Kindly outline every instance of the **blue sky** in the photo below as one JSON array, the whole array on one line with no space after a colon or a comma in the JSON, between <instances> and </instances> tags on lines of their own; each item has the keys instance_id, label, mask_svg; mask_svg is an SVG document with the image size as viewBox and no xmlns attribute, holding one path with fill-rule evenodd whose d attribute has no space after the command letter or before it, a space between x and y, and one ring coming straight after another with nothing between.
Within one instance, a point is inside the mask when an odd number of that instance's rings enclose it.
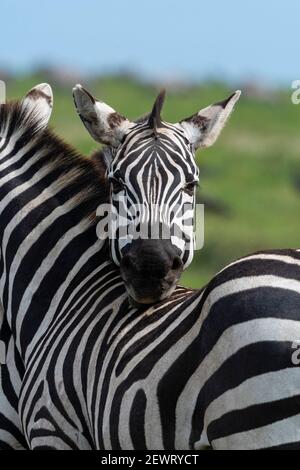
<instances>
[{"instance_id":1,"label":"blue sky","mask_svg":"<svg viewBox=\"0 0 300 470\"><path fill-rule=\"evenodd\" d=\"M0 66L23 71L40 64L56 64L84 72L103 72L122 69L131 69L145 76L162 78L190 78L194 79L213 76L219 79L234 80L262 79L267 82L290 84L292 80L300 78L299 37L300 2L296 0L274 1L251 0L246 2L235 0L212 0L205 2L201 0L72 0L39 1L35 0L1 0L0 9L1 20L0 37Z\"/></svg>"}]
</instances>

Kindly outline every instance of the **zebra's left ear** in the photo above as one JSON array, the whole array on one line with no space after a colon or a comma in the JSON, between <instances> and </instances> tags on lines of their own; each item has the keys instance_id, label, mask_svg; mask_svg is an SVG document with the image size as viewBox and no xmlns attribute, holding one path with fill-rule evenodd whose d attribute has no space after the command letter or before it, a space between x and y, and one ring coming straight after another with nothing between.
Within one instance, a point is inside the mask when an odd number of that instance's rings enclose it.
<instances>
[{"instance_id":1,"label":"zebra's left ear","mask_svg":"<svg viewBox=\"0 0 300 470\"><path fill-rule=\"evenodd\" d=\"M132 124L129 120L119 114L112 108L103 102L97 100L86 90L80 85L76 85L73 89L73 96L75 105L78 113L83 123L93 138L98 142L118 147L127 131Z\"/></svg>"},{"instance_id":2,"label":"zebra's left ear","mask_svg":"<svg viewBox=\"0 0 300 470\"><path fill-rule=\"evenodd\" d=\"M50 85L44 83L36 86L29 91L22 101L22 105L25 110L33 116L34 119L37 119L40 129L45 128L48 124L49 120L51 116L53 105L53 94Z\"/></svg>"},{"instance_id":3,"label":"zebra's left ear","mask_svg":"<svg viewBox=\"0 0 300 470\"><path fill-rule=\"evenodd\" d=\"M196 149L200 147L208 147L214 144L220 134L232 111L235 104L241 95L241 91L238 90L228 98L224 100L201 110L196 114L186 119L182 120L179 124L184 130L191 144L193 144Z\"/></svg>"}]
</instances>

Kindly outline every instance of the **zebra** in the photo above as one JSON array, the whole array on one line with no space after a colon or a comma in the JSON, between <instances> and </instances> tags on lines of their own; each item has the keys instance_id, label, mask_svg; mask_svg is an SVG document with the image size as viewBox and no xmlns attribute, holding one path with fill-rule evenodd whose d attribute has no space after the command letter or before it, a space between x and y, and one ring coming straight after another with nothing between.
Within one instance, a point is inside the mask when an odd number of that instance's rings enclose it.
<instances>
[{"instance_id":1,"label":"zebra","mask_svg":"<svg viewBox=\"0 0 300 470\"><path fill-rule=\"evenodd\" d=\"M3 305L0 305L0 342L2 347L1 352L5 359L1 356L0 373L0 449L25 449L27 446L18 412L18 403L22 380L24 372L24 364L15 343L13 334L7 320ZM42 84L31 91L24 99L21 105L16 104L4 105L0 105L0 150L2 158L6 147L9 149L11 133L16 130L20 133L21 129L22 119L26 120L29 115L25 110L30 108L30 104L35 97L46 92L44 96L48 101L47 107L51 115L52 103L53 98L51 88L44 84ZM24 142L26 150L26 145L30 139L30 135L24 135L23 139L18 139L19 151ZM41 115L40 121L36 126L37 131L39 126L42 130L45 124ZM1 171L5 170L3 164L5 157L1 161ZM2 269L3 267L2 249L0 252ZM7 155L14 155L10 148ZM28 133L31 129L28 125Z\"/></svg>"},{"instance_id":2,"label":"zebra","mask_svg":"<svg viewBox=\"0 0 300 470\"><path fill-rule=\"evenodd\" d=\"M299 250L286 250L254 254L229 264L199 291L178 287L162 299L154 298L151 306L145 304L135 285L128 285L121 260L130 253L133 243L124 251L97 236L97 206L114 198L118 191L114 188L112 168L120 153L125 153L131 133L135 133L135 123L128 124L106 105L97 101L81 87L75 87L74 96L79 114L91 133L109 146L88 160L60 140L47 128L50 112L50 88L44 85L33 89L21 103L2 105L0 109L1 258L0 287L3 314L24 368L18 401L18 412L27 446L32 449L200 449L210 446L215 449L299 448L299 369L291 362L292 344L299 336ZM182 153L174 152L174 162L185 159L199 147L211 144L216 140L238 97L235 93L231 98L205 109L174 127L157 119L161 98L149 117L136 123L136 133L148 126L155 130L146 145L157 147L162 158L173 153L171 149L159 151L165 125L177 145L180 138ZM168 259L164 245L160 252L155 245L152 254L164 274L178 256L183 266L188 260L183 246L177 246ZM109 257L120 256L119 265ZM138 303L132 307L128 294ZM154 280L161 283L156 270Z\"/></svg>"},{"instance_id":3,"label":"zebra","mask_svg":"<svg viewBox=\"0 0 300 470\"><path fill-rule=\"evenodd\" d=\"M104 103L95 100L88 92L79 85L74 88L74 101L79 115L90 134L99 142L107 144L104 158L108 167L107 175L111 185L111 202L115 214L123 213L123 218L119 218L110 240L112 261L119 267L132 304L137 305L149 304L168 298L174 290L182 272L192 262L194 251L193 224L193 214L195 203L195 192L199 179L199 172L194 156L196 148L210 146L215 142L240 95L239 90L222 102L203 110L199 113L174 125L162 121L160 115L165 97L165 90L159 94L149 115L133 123ZM120 224L127 214L129 228L135 224L138 228L138 237L131 237L125 232L124 236L120 236ZM163 233L163 228L167 227L168 238L154 237L142 236L141 223L146 229L156 227L158 236Z\"/></svg>"}]
</instances>

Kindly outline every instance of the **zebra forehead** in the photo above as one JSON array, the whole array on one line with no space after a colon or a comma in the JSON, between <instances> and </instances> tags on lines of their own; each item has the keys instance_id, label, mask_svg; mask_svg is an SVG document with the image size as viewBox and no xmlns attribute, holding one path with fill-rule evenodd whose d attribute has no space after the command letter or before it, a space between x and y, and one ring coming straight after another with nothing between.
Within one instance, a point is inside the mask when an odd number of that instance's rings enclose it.
<instances>
[{"instance_id":1,"label":"zebra forehead","mask_svg":"<svg viewBox=\"0 0 300 470\"><path fill-rule=\"evenodd\" d=\"M192 153L185 151L184 152L171 150L166 147L161 147L149 144L140 150L133 150L118 157L113 160L110 169L111 173L125 181L130 177L136 178L137 174L142 174L144 178L148 178L151 174L151 182L156 175L159 178L165 175L172 175L172 179L180 180L197 178L199 171Z\"/></svg>"},{"instance_id":2,"label":"zebra forehead","mask_svg":"<svg viewBox=\"0 0 300 470\"><path fill-rule=\"evenodd\" d=\"M144 127L138 129L134 128L129 132L120 148L116 153L115 157L115 161L119 161L131 155L138 157L142 156L149 157L149 152L157 157L164 154L171 156L176 154L179 157L193 157L193 153L190 148L187 140L183 134L177 129L173 129L165 127L158 129L154 135L153 130Z\"/></svg>"},{"instance_id":3,"label":"zebra forehead","mask_svg":"<svg viewBox=\"0 0 300 470\"><path fill-rule=\"evenodd\" d=\"M33 113L29 114L23 106L21 101L9 101L11 102L0 104L0 134L6 130L8 134L13 132L16 129L22 124L23 131L30 130L34 134L37 128L39 123L36 114Z\"/></svg>"},{"instance_id":4,"label":"zebra forehead","mask_svg":"<svg viewBox=\"0 0 300 470\"><path fill-rule=\"evenodd\" d=\"M152 139L144 139L119 150L115 156L115 162L141 161L158 161L165 162L167 159L170 162L178 163L182 161L194 161L193 153L181 145L177 145L162 137L159 141Z\"/></svg>"},{"instance_id":5,"label":"zebra forehead","mask_svg":"<svg viewBox=\"0 0 300 470\"><path fill-rule=\"evenodd\" d=\"M120 162L112 168L112 173L126 184L132 184L136 189L141 183L145 187L150 187L154 185L158 187L172 181L180 185L180 181L190 181L198 178L198 170L197 166L186 161L176 160L168 160L161 155L157 159L151 155L147 160L141 159L138 163L133 159L129 161L125 159Z\"/></svg>"},{"instance_id":6,"label":"zebra forehead","mask_svg":"<svg viewBox=\"0 0 300 470\"><path fill-rule=\"evenodd\" d=\"M158 139L164 135L174 139L179 138L183 139L187 142L189 141L185 137L184 131L180 129L177 125L172 124L165 121L161 121L160 126L156 128L156 132L154 132L152 127L149 126L148 120L148 116L141 118L134 123L130 129L124 141L124 142L128 141L133 138L138 139L148 136L153 138Z\"/></svg>"}]
</instances>

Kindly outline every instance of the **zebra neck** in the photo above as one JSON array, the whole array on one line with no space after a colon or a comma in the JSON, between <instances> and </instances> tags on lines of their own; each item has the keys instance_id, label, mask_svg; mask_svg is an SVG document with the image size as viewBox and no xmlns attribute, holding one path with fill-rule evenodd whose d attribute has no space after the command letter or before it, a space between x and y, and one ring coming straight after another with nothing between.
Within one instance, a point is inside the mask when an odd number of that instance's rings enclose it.
<instances>
[{"instance_id":1,"label":"zebra neck","mask_svg":"<svg viewBox=\"0 0 300 470\"><path fill-rule=\"evenodd\" d=\"M1 244L0 293L5 315L12 331L19 351L24 359L29 346L36 342L62 308L74 289L95 271L100 278L106 274L107 269L118 274L109 260L108 247L97 238L96 229L96 210L99 204L106 202L108 198L108 186L103 171L91 161L83 157L50 132L46 131L30 140L24 140L18 131L15 140L13 132L8 143L2 153L0 147L0 236ZM100 266L105 267L104 271L96 268Z\"/></svg>"}]
</instances>

